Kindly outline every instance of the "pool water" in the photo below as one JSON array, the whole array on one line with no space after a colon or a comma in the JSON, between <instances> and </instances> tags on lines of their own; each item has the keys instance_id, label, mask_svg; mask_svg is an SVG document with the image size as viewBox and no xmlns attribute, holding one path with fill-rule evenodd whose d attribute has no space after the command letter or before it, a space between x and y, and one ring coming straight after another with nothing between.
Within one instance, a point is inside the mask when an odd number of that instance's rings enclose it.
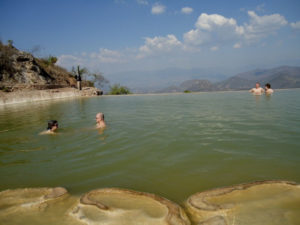
<instances>
[{"instance_id":1,"label":"pool water","mask_svg":"<svg viewBox=\"0 0 300 225\"><path fill-rule=\"evenodd\" d=\"M276 91L273 96L254 96L246 92L225 92L185 94L106 96L87 98L68 99L2 106L0 108L0 190L27 187L50 187L61 186L66 187L71 194L78 195L93 189L105 187L119 187L158 194L176 202L181 202L190 195L203 190L259 180L279 179L300 182L300 89ZM49 119L59 120L58 135L39 135L46 127ZM96 112L103 112L108 126L102 133L94 129Z\"/></svg>"}]
</instances>

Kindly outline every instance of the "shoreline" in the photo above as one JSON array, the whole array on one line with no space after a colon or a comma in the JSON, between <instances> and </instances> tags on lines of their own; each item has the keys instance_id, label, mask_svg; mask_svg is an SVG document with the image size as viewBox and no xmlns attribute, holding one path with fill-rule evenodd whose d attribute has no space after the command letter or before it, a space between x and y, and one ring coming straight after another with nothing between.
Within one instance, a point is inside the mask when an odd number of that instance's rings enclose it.
<instances>
[{"instance_id":1,"label":"shoreline","mask_svg":"<svg viewBox=\"0 0 300 225\"><path fill-rule=\"evenodd\" d=\"M25 90L6 93L4 92L0 92L0 106L11 105L15 104L35 102L51 100L63 99L67 98L88 97L99 96L100 94L100 90L96 88L92 87L84 87L80 92L78 89L72 88L60 88L56 89L36 90Z\"/></svg>"},{"instance_id":2,"label":"shoreline","mask_svg":"<svg viewBox=\"0 0 300 225\"><path fill-rule=\"evenodd\" d=\"M84 88L80 91L74 88L63 88L40 90L25 90L12 92L8 92L8 93L0 91L0 106L11 105L23 103L39 102L40 101L54 100L70 98L87 97L94 97L100 95L100 90L96 88L92 87L82 87ZM172 95L193 94L216 93L248 92L248 90L227 90L223 91L209 91L184 93L182 92L158 93L136 93L124 95L113 95L105 94L101 96L105 97L130 96L151 96ZM276 91L292 90L296 90L300 88L287 88L283 89L276 89Z\"/></svg>"}]
</instances>

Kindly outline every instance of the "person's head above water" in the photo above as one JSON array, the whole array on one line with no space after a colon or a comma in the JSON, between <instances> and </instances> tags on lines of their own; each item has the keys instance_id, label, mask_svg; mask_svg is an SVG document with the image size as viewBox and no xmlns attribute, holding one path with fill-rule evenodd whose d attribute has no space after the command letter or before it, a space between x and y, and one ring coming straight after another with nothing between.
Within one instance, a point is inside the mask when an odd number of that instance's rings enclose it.
<instances>
[{"instance_id":1,"label":"person's head above water","mask_svg":"<svg viewBox=\"0 0 300 225\"><path fill-rule=\"evenodd\" d=\"M256 82L255 87L258 88L260 87L260 83L258 82Z\"/></svg>"},{"instance_id":2,"label":"person's head above water","mask_svg":"<svg viewBox=\"0 0 300 225\"><path fill-rule=\"evenodd\" d=\"M106 127L106 125L104 119L104 114L101 112L100 112L96 114L96 120L97 126L96 124L97 128L102 128Z\"/></svg>"},{"instance_id":3,"label":"person's head above water","mask_svg":"<svg viewBox=\"0 0 300 225\"><path fill-rule=\"evenodd\" d=\"M48 125L47 130L54 131L58 128L58 122L55 120L50 120L49 122L48 120Z\"/></svg>"},{"instance_id":4,"label":"person's head above water","mask_svg":"<svg viewBox=\"0 0 300 225\"><path fill-rule=\"evenodd\" d=\"M268 82L266 85L265 83L265 88L268 89L272 88L271 87L271 86Z\"/></svg>"},{"instance_id":5,"label":"person's head above water","mask_svg":"<svg viewBox=\"0 0 300 225\"><path fill-rule=\"evenodd\" d=\"M104 114L100 112L96 114L96 119L97 123L101 121L104 121Z\"/></svg>"}]
</instances>

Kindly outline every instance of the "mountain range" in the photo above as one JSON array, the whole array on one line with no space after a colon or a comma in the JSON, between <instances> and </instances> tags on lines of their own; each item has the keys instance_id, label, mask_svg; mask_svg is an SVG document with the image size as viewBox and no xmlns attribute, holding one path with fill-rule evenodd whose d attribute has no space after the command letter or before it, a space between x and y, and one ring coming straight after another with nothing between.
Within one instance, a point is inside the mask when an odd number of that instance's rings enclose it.
<instances>
[{"instance_id":1,"label":"mountain range","mask_svg":"<svg viewBox=\"0 0 300 225\"><path fill-rule=\"evenodd\" d=\"M300 88L300 67L284 66L274 68L270 69L258 69L238 74L222 81L218 82L212 82L208 80L199 79L195 79L184 81L180 85L176 86L175 85L162 89L157 92L176 92L191 91L195 92L200 91L215 91L238 90L246 90L250 89L254 87L256 82L258 82L263 86L267 83L271 84L272 88L276 89L289 88Z\"/></svg>"}]
</instances>

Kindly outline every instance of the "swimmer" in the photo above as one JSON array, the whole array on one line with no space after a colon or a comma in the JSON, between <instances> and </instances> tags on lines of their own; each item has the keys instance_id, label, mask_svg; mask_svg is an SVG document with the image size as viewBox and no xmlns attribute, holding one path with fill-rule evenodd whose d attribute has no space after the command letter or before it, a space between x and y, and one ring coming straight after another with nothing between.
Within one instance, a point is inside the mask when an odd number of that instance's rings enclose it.
<instances>
[{"instance_id":1,"label":"swimmer","mask_svg":"<svg viewBox=\"0 0 300 225\"><path fill-rule=\"evenodd\" d=\"M47 130L40 133L41 134L55 134L56 129L57 131L58 126L58 122L55 120L50 120L49 122L48 120L48 125Z\"/></svg>"},{"instance_id":2,"label":"swimmer","mask_svg":"<svg viewBox=\"0 0 300 225\"><path fill-rule=\"evenodd\" d=\"M104 120L104 114L100 112L96 114L96 128L101 129L105 128L106 126L106 124Z\"/></svg>"},{"instance_id":3,"label":"swimmer","mask_svg":"<svg viewBox=\"0 0 300 225\"><path fill-rule=\"evenodd\" d=\"M270 95L274 93L273 89L271 89L271 85L268 83L266 84L265 85L265 93L266 95Z\"/></svg>"},{"instance_id":4,"label":"swimmer","mask_svg":"<svg viewBox=\"0 0 300 225\"><path fill-rule=\"evenodd\" d=\"M258 81L255 86L255 88L252 88L249 92L253 93L255 95L262 95L260 94L264 93L264 89L260 87L260 83Z\"/></svg>"}]
</instances>

